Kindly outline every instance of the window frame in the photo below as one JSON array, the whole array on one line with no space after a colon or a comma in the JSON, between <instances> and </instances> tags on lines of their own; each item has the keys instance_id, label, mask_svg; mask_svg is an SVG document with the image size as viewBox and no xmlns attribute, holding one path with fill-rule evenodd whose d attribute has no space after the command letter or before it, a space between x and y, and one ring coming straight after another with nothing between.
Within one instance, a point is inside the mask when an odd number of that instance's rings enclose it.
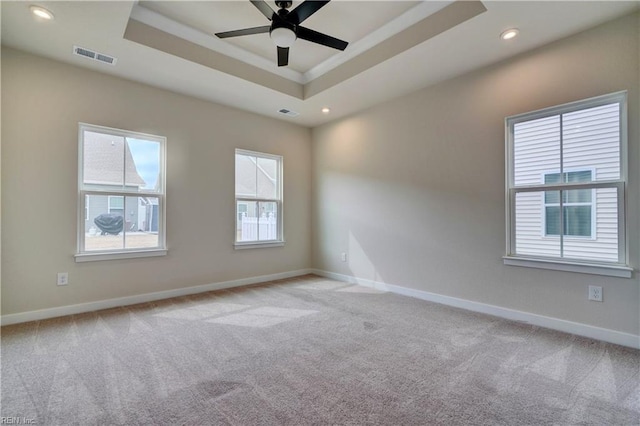
<instances>
[{"instance_id":1,"label":"window frame","mask_svg":"<svg viewBox=\"0 0 640 426\"><path fill-rule=\"evenodd\" d=\"M279 155L237 148L234 152L234 196L235 200L234 205L234 249L241 249L263 248L274 247L280 247L285 245L284 232L283 208L284 202L283 179L284 160L283 156ZM235 189L236 179L236 172L235 165L237 155L242 155L273 160L277 161L276 172L276 186L277 198L262 198L246 196L238 196ZM262 240L238 241L238 218L240 213L238 206L241 202L247 204L256 202L258 206L262 202L275 202L278 214L276 218L277 222L277 238L270 240Z\"/></svg>"},{"instance_id":2,"label":"window frame","mask_svg":"<svg viewBox=\"0 0 640 426\"><path fill-rule=\"evenodd\" d=\"M567 271L618 277L631 278L634 269L629 267L628 230L626 219L626 207L628 176L628 154L627 91L617 92L516 115L505 118L505 222L506 247L503 262L508 265ZM544 184L544 175L540 185L515 185L514 172L514 128L518 123L560 115L614 103L619 103L620 165L620 175L618 180L595 181L595 173L592 182L584 182L549 184ZM591 189L595 192L598 188L613 188L617 189L618 239L618 262L595 261L569 258L548 256L520 255L516 253L516 194L523 192L543 192L553 190ZM559 238L562 252L563 242L567 236L544 236L546 225L543 220L543 237L548 238ZM592 197L592 218L595 214L595 193ZM546 205L543 197L542 210L544 216ZM562 196L560 196L560 209L562 222ZM561 166L562 164L562 141L560 147ZM570 239L587 238L569 236ZM592 219L592 227L596 226L595 220ZM561 170L567 172L572 170Z\"/></svg>"},{"instance_id":3,"label":"window frame","mask_svg":"<svg viewBox=\"0 0 640 426\"><path fill-rule=\"evenodd\" d=\"M90 124L80 122L78 126L78 200L77 207L78 211L77 230L77 251L74 257L76 262L82 262L145 257L162 256L167 255L166 236L166 137ZM101 189L90 186L85 188L84 181L84 131L94 132L111 135L118 137L147 140L159 143L159 173L157 185L157 190L149 191L141 190L135 191L124 188L118 189ZM84 212L88 211L89 207L86 201L86 197L91 195L108 196L106 197L119 196L123 197L123 209L126 210L126 197L149 197L158 199L158 246L150 248L126 248L86 251L85 246L85 232L86 220L82 220Z\"/></svg>"}]
</instances>

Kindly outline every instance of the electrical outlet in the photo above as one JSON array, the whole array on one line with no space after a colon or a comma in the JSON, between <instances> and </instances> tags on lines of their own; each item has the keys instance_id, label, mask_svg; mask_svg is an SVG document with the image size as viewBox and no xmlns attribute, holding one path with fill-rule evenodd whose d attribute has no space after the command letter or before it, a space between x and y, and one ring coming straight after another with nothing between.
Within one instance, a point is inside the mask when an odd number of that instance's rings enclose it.
<instances>
[{"instance_id":1,"label":"electrical outlet","mask_svg":"<svg viewBox=\"0 0 640 426\"><path fill-rule=\"evenodd\" d=\"M68 273L66 272L61 272L57 274L57 285L60 286L64 286L69 284L68 275Z\"/></svg>"},{"instance_id":2,"label":"electrical outlet","mask_svg":"<svg viewBox=\"0 0 640 426\"><path fill-rule=\"evenodd\" d=\"M341 252L341 260L342 262L346 262L347 260L347 253L343 252L342 254Z\"/></svg>"},{"instance_id":3,"label":"electrical outlet","mask_svg":"<svg viewBox=\"0 0 640 426\"><path fill-rule=\"evenodd\" d=\"M589 286L588 299L589 300L601 302L603 301L603 292L602 287L598 286Z\"/></svg>"}]
</instances>

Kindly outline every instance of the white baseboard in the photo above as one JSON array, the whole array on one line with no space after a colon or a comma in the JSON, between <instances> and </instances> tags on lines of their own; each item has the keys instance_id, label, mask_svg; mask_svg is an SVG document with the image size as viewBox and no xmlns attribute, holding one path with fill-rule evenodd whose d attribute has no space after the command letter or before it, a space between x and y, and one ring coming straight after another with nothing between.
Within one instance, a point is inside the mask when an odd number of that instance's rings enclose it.
<instances>
[{"instance_id":1,"label":"white baseboard","mask_svg":"<svg viewBox=\"0 0 640 426\"><path fill-rule=\"evenodd\" d=\"M246 278L190 287L131 296L26 312L4 315L0 316L0 325L7 325L83 313L153 301L254 284L305 275L311 273L336 280L364 286L454 307L530 324L625 346L640 349L640 336L569 321L467 300L356 277L317 269L302 269L287 272Z\"/></svg>"},{"instance_id":2,"label":"white baseboard","mask_svg":"<svg viewBox=\"0 0 640 426\"><path fill-rule=\"evenodd\" d=\"M148 302L176 297L201 293L214 290L218 290L283 279L309 274L314 272L310 269L297 270L274 274L253 277L196 286L117 298L85 303L52 308L5 315L0 316L0 325L7 325L51 318L100 310Z\"/></svg>"},{"instance_id":3,"label":"white baseboard","mask_svg":"<svg viewBox=\"0 0 640 426\"><path fill-rule=\"evenodd\" d=\"M311 273L328 278L399 294L441 304L473 311L520 322L590 338L634 348L640 349L640 336L565 320L506 308L482 303L399 286L337 273L322 270L312 269Z\"/></svg>"}]
</instances>

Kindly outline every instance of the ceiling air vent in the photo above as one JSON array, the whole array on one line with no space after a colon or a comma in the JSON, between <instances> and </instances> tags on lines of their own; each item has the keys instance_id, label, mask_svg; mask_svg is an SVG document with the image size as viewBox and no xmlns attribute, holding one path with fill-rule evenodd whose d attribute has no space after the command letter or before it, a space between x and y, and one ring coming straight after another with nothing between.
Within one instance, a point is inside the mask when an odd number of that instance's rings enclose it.
<instances>
[{"instance_id":1,"label":"ceiling air vent","mask_svg":"<svg viewBox=\"0 0 640 426\"><path fill-rule=\"evenodd\" d=\"M277 111L280 113L286 115L290 117L295 117L299 115L299 113L294 111L289 110L284 108L281 109Z\"/></svg>"},{"instance_id":2,"label":"ceiling air vent","mask_svg":"<svg viewBox=\"0 0 640 426\"><path fill-rule=\"evenodd\" d=\"M117 58L104 54L93 51L89 49L84 48L77 46L73 46L73 53L76 55L81 56L97 61L105 63L112 65L115 65Z\"/></svg>"},{"instance_id":3,"label":"ceiling air vent","mask_svg":"<svg viewBox=\"0 0 640 426\"><path fill-rule=\"evenodd\" d=\"M98 53L96 57L96 60L104 62L113 65L115 61L115 58L110 56Z\"/></svg>"}]
</instances>

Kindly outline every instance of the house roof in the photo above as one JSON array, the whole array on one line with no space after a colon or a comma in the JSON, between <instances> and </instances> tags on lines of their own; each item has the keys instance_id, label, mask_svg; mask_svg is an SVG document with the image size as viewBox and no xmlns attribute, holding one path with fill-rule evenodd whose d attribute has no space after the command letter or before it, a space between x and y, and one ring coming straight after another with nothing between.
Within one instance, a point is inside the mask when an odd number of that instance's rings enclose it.
<instances>
[{"instance_id":1,"label":"house roof","mask_svg":"<svg viewBox=\"0 0 640 426\"><path fill-rule=\"evenodd\" d=\"M115 185L138 186L144 186L145 182L138 172L132 155L129 146L124 137L105 134L88 131L85 131L83 152L84 160L84 168L83 175L85 184ZM126 174L124 171L126 163Z\"/></svg>"},{"instance_id":2,"label":"house roof","mask_svg":"<svg viewBox=\"0 0 640 426\"><path fill-rule=\"evenodd\" d=\"M273 160L256 161L256 158L244 155L236 155L236 194L242 196L264 198L275 198L277 194L276 188L277 162Z\"/></svg>"}]
</instances>

